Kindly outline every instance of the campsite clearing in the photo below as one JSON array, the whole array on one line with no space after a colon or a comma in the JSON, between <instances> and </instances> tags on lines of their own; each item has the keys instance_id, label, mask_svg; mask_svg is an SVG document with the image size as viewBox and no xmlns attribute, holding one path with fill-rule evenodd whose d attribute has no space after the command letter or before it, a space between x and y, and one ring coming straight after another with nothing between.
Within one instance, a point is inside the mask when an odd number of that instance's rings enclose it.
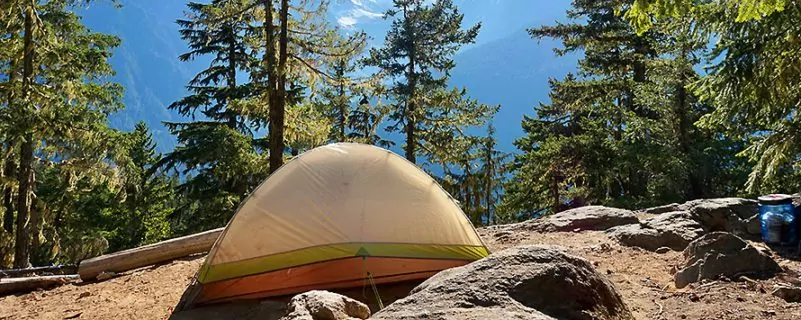
<instances>
[{"instance_id":1,"label":"campsite clearing","mask_svg":"<svg viewBox=\"0 0 801 320\"><path fill-rule=\"evenodd\" d=\"M492 251L522 244L549 244L562 246L572 253L592 261L596 269L607 276L614 284L637 319L801 319L801 304L787 302L770 295L776 280L732 282L717 281L691 286L681 290L671 289L672 277L671 268L681 261L681 253L673 251L663 254L621 246L601 231L543 233L520 231L511 232L502 228L492 230L480 228L479 233ZM73 317L77 319L166 319L203 261L203 255L195 258L175 261L169 264L136 270L105 282L83 285L67 285L56 289L0 298L0 319L45 320ZM801 261L779 259L780 264L801 273Z\"/></svg>"}]
</instances>

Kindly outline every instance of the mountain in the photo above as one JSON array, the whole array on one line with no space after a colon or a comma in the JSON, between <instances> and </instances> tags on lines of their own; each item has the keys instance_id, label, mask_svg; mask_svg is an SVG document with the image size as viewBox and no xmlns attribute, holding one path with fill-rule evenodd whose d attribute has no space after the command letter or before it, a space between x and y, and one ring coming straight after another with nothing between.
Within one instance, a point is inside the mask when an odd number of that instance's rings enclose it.
<instances>
[{"instance_id":1,"label":"mountain","mask_svg":"<svg viewBox=\"0 0 801 320\"><path fill-rule=\"evenodd\" d=\"M98 1L83 10L83 21L91 30L116 35L122 39L121 46L116 49L110 61L116 72L115 80L121 83L125 89L124 97L125 109L111 116L110 120L113 127L124 130L131 130L138 121L145 121L150 127L162 153L174 148L175 140L161 122L181 120L181 116L166 108L174 101L178 100L187 93L185 85L209 60L182 62L178 60L178 56L187 50L186 44L180 38L175 20L181 17L185 6L184 2L147 0L145 1L122 1L123 8L115 8L105 1Z\"/></svg>"},{"instance_id":2,"label":"mountain","mask_svg":"<svg viewBox=\"0 0 801 320\"><path fill-rule=\"evenodd\" d=\"M533 113L533 107L540 102L547 102L549 89L547 82L549 77L560 77L575 69L575 58L571 56L556 58L552 50L556 44L552 41L544 40L540 43L531 39L525 30L519 30L507 37L484 44L463 52L456 57L456 67L453 71L451 85L467 88L468 95L482 103L490 105L502 105L494 120L500 149L509 152L514 151L513 140L522 135L521 121L524 115Z\"/></svg>"},{"instance_id":3,"label":"mountain","mask_svg":"<svg viewBox=\"0 0 801 320\"><path fill-rule=\"evenodd\" d=\"M552 54L553 42L544 41L539 44L525 33L526 28L563 19L565 10L569 4L522 0L494 0L482 1L454 0L465 15L465 26L481 22L482 28L475 44L464 47L456 57L457 66L452 73L451 84L466 87L470 95L483 103L502 105L495 121L501 148L505 151L514 151L512 141L521 135L520 122L523 115L532 113L532 107L540 101L547 101L547 81L550 76L560 77L574 68L575 61L571 58L557 58ZM145 121L152 129L160 151L165 152L174 148L175 140L163 126L163 121L179 121L183 118L166 107L186 94L185 84L209 63L209 59L186 62L179 61L177 57L188 49L180 38L175 20L182 18L186 1L121 0L122 8L115 8L105 1L98 1L81 10L85 23L93 30L116 35L122 39L122 45L115 50L111 62L117 72L115 79L125 87L124 101L127 108L111 116L112 126L125 130L131 130L136 122ZM391 5L391 0L333 0L328 15L331 21L338 24L347 32L365 30L371 38L371 45L380 45L390 23L381 16Z\"/></svg>"}]
</instances>

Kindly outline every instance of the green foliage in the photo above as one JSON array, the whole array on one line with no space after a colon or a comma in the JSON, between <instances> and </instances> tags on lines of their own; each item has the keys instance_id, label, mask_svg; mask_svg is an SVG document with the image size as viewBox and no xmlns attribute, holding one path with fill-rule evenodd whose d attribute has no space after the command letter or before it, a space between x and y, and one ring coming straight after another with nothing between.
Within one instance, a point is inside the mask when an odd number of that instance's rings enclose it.
<instances>
[{"instance_id":1,"label":"green foliage","mask_svg":"<svg viewBox=\"0 0 801 320\"><path fill-rule=\"evenodd\" d=\"M394 8L386 12L386 17L394 19L382 47L371 49L365 64L379 68L382 75L394 82L387 92L394 105L387 118L393 123L386 128L389 132L405 132L405 157L414 163L419 155L429 159L443 159L442 153L457 154L458 150L447 148L463 144L457 140L465 138L464 130L468 127L483 126L497 109L479 104L465 96L465 90L449 89L447 83L450 71L455 65L452 57L462 45L472 43L477 35L480 23L465 30L461 28L463 16L450 0L437 1L426 5L422 0L394 0ZM443 166L448 164L440 161Z\"/></svg>"},{"instance_id":2,"label":"green foliage","mask_svg":"<svg viewBox=\"0 0 801 320\"><path fill-rule=\"evenodd\" d=\"M188 42L190 51L178 57L184 61L207 55L214 57L207 69L200 72L190 81L187 87L192 94L168 106L184 116L203 119L189 122L167 123L168 128L176 135L179 145L159 162L155 168L161 168L165 170L178 169L189 177L177 188L184 201L177 213L178 233L192 232L223 225L233 214L235 207L232 203L239 203L266 175L266 168L259 164L264 160L253 134L254 130L264 123L258 118L248 117L247 105L259 95L256 82L238 83L238 74L249 74L258 63L248 42L254 33L252 25L254 17L245 10L220 22L214 21L221 12L245 4L241 2L218 0L209 4L189 3L187 19L178 21L182 38ZM202 213L193 208L203 208Z\"/></svg>"},{"instance_id":3,"label":"green foliage","mask_svg":"<svg viewBox=\"0 0 801 320\"><path fill-rule=\"evenodd\" d=\"M653 18L659 19L684 17L701 13L712 7L725 8L725 10L733 13L726 16L724 21L738 23L758 20L771 14L784 11L788 4L792 5L793 0L733 0L711 1L671 0L633 0L623 16L636 27L638 33L642 33L653 27Z\"/></svg>"},{"instance_id":4,"label":"green foliage","mask_svg":"<svg viewBox=\"0 0 801 320\"><path fill-rule=\"evenodd\" d=\"M643 34L637 34L632 26L619 15L619 1L575 0L567 16L580 22L534 28L529 31L535 38L552 37L562 40L565 48L556 50L558 55L583 50L577 74L570 74L562 80L550 80L550 103L535 108L536 117L525 117L522 124L527 135L514 143L523 153L515 158L515 176L507 187L502 208L523 217L539 216L591 203L630 208L642 207L699 198L736 194L743 181L744 164L733 159L741 147L739 141L693 125L701 116L711 111L713 107L694 96L686 87L699 77L692 68L700 61L695 57L705 49L706 39L689 28L690 22L685 19L675 19L662 22Z\"/></svg>"},{"instance_id":5,"label":"green foliage","mask_svg":"<svg viewBox=\"0 0 801 320\"><path fill-rule=\"evenodd\" d=\"M503 188L507 175L508 162L510 154L497 150L494 125L488 124L486 136L480 137L469 137L459 140L458 150L453 145L448 150L457 152L449 159L440 159L435 162L447 164L443 166L445 172L442 177L437 178L438 182L459 202L462 209L475 225L484 225L507 222L511 221L508 213L497 206L503 193Z\"/></svg>"},{"instance_id":6,"label":"green foliage","mask_svg":"<svg viewBox=\"0 0 801 320\"><path fill-rule=\"evenodd\" d=\"M780 2L781 7L785 9L766 16L757 21L739 22L731 20L732 10L723 4L705 11L702 27L719 38L709 57L714 63L707 69L708 75L693 84L692 88L701 98L715 106L714 111L702 118L699 124L704 127L721 132L727 136L741 138L747 140L747 147L741 154L754 164L747 183L748 191L753 193L782 192L795 193L801 186L799 176L801 169L801 123L799 103L801 99L801 80L798 76L801 72L801 25L797 24L801 16L801 4L797 1Z\"/></svg>"}]
</instances>

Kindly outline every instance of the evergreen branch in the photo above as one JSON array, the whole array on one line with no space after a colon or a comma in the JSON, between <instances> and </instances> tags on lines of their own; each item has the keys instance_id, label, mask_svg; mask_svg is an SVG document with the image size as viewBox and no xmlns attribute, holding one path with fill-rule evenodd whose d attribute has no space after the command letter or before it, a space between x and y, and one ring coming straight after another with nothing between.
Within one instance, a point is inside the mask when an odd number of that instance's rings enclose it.
<instances>
[{"instance_id":1,"label":"evergreen branch","mask_svg":"<svg viewBox=\"0 0 801 320\"><path fill-rule=\"evenodd\" d=\"M292 54L288 54L288 56L299 61L308 68L314 72L320 75L322 75L333 81L337 81L335 78L323 71L313 66L309 63L296 55Z\"/></svg>"}]
</instances>

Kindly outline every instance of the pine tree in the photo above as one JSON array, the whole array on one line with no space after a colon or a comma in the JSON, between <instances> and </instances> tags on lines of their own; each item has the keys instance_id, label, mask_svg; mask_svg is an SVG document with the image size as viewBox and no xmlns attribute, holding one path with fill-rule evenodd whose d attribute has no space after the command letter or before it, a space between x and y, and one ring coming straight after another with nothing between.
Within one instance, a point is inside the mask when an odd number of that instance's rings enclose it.
<instances>
[{"instance_id":1,"label":"pine tree","mask_svg":"<svg viewBox=\"0 0 801 320\"><path fill-rule=\"evenodd\" d=\"M532 36L561 38L565 48L556 50L558 55L583 49L578 74L570 74L562 80L549 80L551 101L536 108L536 117L525 117L522 124L527 135L514 143L523 153L515 158L515 176L505 191L504 208L529 216L547 214L590 203L627 207L638 207L731 193L738 180L740 166L731 162L738 143L727 139L720 139L712 132L696 128L693 122L710 110L710 106L699 101L686 87L697 77L693 67L699 62L693 57L702 53L705 42L686 28L688 21L665 22L640 35L616 10L627 10L620 1L592 1L576 0L567 15L572 19L583 21L531 29Z\"/></svg>"},{"instance_id":2,"label":"pine tree","mask_svg":"<svg viewBox=\"0 0 801 320\"><path fill-rule=\"evenodd\" d=\"M485 122L495 112L494 108L476 103L465 97L465 90L448 89L447 84L450 70L454 67L453 56L459 48L474 41L481 25L476 25L463 30L461 26L463 16L450 0L437 1L429 5L420 0L394 0L393 7L385 16L394 19L382 47L370 49L370 55L365 61L367 65L380 68L389 80L395 83L388 92L395 105L388 117L393 123L387 129L391 132L403 132L405 136L405 158L416 164L417 156L434 157L431 152L443 152L448 145L459 145L452 139L463 135L464 128L471 126L483 126Z\"/></svg>"},{"instance_id":3,"label":"pine tree","mask_svg":"<svg viewBox=\"0 0 801 320\"><path fill-rule=\"evenodd\" d=\"M2 20L7 22L5 32L13 42L8 45L9 50L19 50L10 55L9 66L18 71L5 88L12 98L6 103L5 118L8 138L18 149L17 191L16 240L15 267L29 266L30 251L36 250L42 238L41 231L44 220L32 195L36 182L34 172L36 161L50 162L58 153L60 166L68 166L70 170L86 170L88 174L95 167L104 167L103 156L110 147L104 138L107 114L120 107L121 88L118 84L107 81L106 77L113 73L107 61L111 49L120 43L116 37L91 32L82 25L77 15L67 9L74 1L22 2L2 6ZM70 149L79 149L85 153L61 152Z\"/></svg>"},{"instance_id":4,"label":"pine tree","mask_svg":"<svg viewBox=\"0 0 801 320\"><path fill-rule=\"evenodd\" d=\"M777 1L772 4L782 3L782 10L777 10L757 20L742 22L742 9L751 10L746 3L723 1L703 12L697 19L700 28L719 38L708 58L711 63L706 75L692 86L693 92L715 108L702 118L699 125L722 133L726 136L747 141L746 149L740 154L752 163L746 186L749 193L796 193L801 186L801 107L798 103L801 99L801 80L798 75L801 70L801 27L798 22L801 17L801 4L797 1ZM739 11L731 10L734 5Z\"/></svg>"},{"instance_id":5,"label":"pine tree","mask_svg":"<svg viewBox=\"0 0 801 320\"><path fill-rule=\"evenodd\" d=\"M174 191L175 181L163 172L153 172L153 168L162 155L155 153L156 146L146 124L140 122L135 127L134 131L126 135L126 156L122 174L124 178L123 186L124 198L118 210L117 216L123 217L122 230L117 239L109 239L111 251L131 248L163 240L170 234L170 227L168 217L172 215L177 201Z\"/></svg>"},{"instance_id":6,"label":"pine tree","mask_svg":"<svg viewBox=\"0 0 801 320\"><path fill-rule=\"evenodd\" d=\"M190 51L178 57L184 62L202 56L214 57L208 68L197 74L189 83L187 87L192 94L168 106L186 117L202 117L199 121L167 123L168 128L177 136L179 145L159 162L156 167L167 170L178 168L190 176L178 188L186 201L181 211L184 231L194 231L223 224L230 218L236 206L267 174L266 169L261 163L263 158L252 131L263 124L258 118L248 117L247 103L259 94L255 82L241 83L237 79L249 75L258 60L253 55L248 41L254 32L252 25L254 17L245 12L218 22L212 21L229 6L241 5L238 1L218 0L208 4L188 3L189 12L187 19L178 20L182 38L188 42Z\"/></svg>"},{"instance_id":7,"label":"pine tree","mask_svg":"<svg viewBox=\"0 0 801 320\"><path fill-rule=\"evenodd\" d=\"M375 145L387 148L395 145L394 141L382 138L379 132L380 126L384 123L384 119L390 114L389 106L382 104L380 101L374 104L370 103L366 96L363 96L358 105L350 111L347 125L349 132L347 135L347 140L355 142ZM380 97L381 93L380 89L376 92L376 96Z\"/></svg>"},{"instance_id":8,"label":"pine tree","mask_svg":"<svg viewBox=\"0 0 801 320\"><path fill-rule=\"evenodd\" d=\"M639 0L633 2L625 17L641 32L646 32L664 22L674 20L678 16L684 17L696 33L715 39L714 48L707 58L711 65L707 70L707 75L690 83L687 89L712 107L712 112L703 116L698 124L702 127L719 133L728 139L747 141L746 149L740 155L752 163L746 187L749 193L795 192L799 187L798 159L801 151L798 147L801 135L796 134L798 108L792 107L798 99L798 53L799 47L797 37L793 36L798 30L799 5L797 1L750 0L744 1L725 0L711 3L671 0Z\"/></svg>"}]
</instances>

